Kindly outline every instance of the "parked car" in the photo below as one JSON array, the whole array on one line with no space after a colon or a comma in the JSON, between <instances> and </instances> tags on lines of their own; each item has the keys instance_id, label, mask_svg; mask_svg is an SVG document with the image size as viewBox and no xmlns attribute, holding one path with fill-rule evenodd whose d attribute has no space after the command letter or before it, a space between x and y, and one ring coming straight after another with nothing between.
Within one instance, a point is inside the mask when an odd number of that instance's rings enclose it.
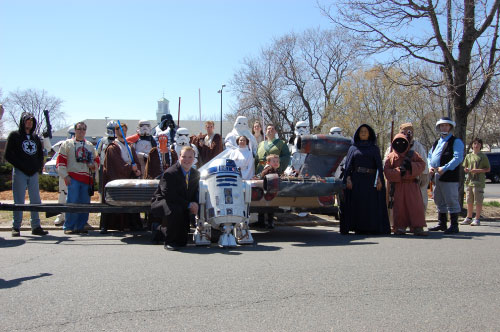
<instances>
[{"instance_id":1,"label":"parked car","mask_svg":"<svg viewBox=\"0 0 500 332\"><path fill-rule=\"evenodd\" d=\"M56 168L56 164L58 153L57 151L50 160L46 162L43 168L42 174L51 176L58 177L57 169Z\"/></svg>"},{"instance_id":2,"label":"parked car","mask_svg":"<svg viewBox=\"0 0 500 332\"><path fill-rule=\"evenodd\" d=\"M486 178L491 180L494 183L499 183L500 181L500 153L486 153L487 156L489 160L490 166L490 172L486 173Z\"/></svg>"}]
</instances>

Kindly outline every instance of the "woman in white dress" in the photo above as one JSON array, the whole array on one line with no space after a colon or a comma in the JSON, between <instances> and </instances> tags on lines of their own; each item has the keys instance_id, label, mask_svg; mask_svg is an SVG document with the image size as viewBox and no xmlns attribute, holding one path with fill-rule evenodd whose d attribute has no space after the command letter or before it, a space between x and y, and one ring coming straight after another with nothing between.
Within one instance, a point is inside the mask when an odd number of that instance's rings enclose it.
<instances>
[{"instance_id":1,"label":"woman in white dress","mask_svg":"<svg viewBox=\"0 0 500 332\"><path fill-rule=\"evenodd\" d=\"M249 143L249 139L242 135L237 138L238 148L231 151L229 158L235 161L236 166L240 168L243 180L249 180L253 178L255 171L254 160L253 155L248 145Z\"/></svg>"}]
</instances>

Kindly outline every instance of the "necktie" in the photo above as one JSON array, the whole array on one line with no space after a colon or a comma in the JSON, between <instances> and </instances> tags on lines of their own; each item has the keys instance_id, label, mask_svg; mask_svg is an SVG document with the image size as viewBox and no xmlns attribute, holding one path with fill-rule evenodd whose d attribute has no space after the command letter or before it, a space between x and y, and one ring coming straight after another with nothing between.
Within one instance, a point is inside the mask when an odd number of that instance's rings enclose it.
<instances>
[{"instance_id":1,"label":"necktie","mask_svg":"<svg viewBox=\"0 0 500 332\"><path fill-rule=\"evenodd\" d=\"M186 173L185 177L186 187L187 189L188 187L189 177L189 173Z\"/></svg>"}]
</instances>

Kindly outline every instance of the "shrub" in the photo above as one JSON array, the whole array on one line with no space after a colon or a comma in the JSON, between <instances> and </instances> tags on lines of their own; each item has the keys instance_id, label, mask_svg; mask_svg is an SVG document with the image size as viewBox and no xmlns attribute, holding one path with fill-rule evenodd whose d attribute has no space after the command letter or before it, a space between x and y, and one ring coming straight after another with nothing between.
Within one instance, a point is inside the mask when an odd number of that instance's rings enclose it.
<instances>
[{"instance_id":1,"label":"shrub","mask_svg":"<svg viewBox=\"0 0 500 332\"><path fill-rule=\"evenodd\" d=\"M57 192L58 190L58 177L55 177L41 174L39 177L39 186L40 190L48 191L51 192Z\"/></svg>"},{"instance_id":2,"label":"shrub","mask_svg":"<svg viewBox=\"0 0 500 332\"><path fill-rule=\"evenodd\" d=\"M484 206L500 207L500 202L496 201L486 201L488 202L484 202L483 205Z\"/></svg>"},{"instance_id":3,"label":"shrub","mask_svg":"<svg viewBox=\"0 0 500 332\"><path fill-rule=\"evenodd\" d=\"M12 178L12 165L6 162L7 163L1 163L0 166L0 191L9 190L11 189L12 185L11 176Z\"/></svg>"}]
</instances>

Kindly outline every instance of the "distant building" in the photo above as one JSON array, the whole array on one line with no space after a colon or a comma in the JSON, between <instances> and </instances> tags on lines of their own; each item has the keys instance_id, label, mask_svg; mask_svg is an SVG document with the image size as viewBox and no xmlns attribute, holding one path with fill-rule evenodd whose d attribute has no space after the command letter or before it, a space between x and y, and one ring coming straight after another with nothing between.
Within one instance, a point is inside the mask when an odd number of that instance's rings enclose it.
<instances>
[{"instance_id":1,"label":"distant building","mask_svg":"<svg viewBox=\"0 0 500 332\"><path fill-rule=\"evenodd\" d=\"M170 114L169 104L169 100L163 97L159 100L158 101L158 108L156 113L156 117L157 117L156 123L159 123L163 115Z\"/></svg>"}]
</instances>

